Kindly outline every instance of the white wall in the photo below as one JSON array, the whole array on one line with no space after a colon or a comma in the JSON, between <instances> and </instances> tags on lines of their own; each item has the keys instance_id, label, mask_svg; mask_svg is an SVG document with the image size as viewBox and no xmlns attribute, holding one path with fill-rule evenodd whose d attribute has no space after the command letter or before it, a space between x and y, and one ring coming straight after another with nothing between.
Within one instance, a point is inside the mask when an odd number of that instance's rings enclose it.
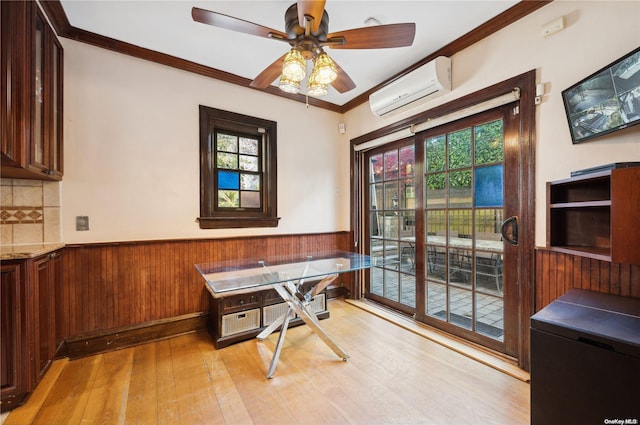
<instances>
[{"instance_id":1,"label":"white wall","mask_svg":"<svg viewBox=\"0 0 640 425\"><path fill-rule=\"evenodd\" d=\"M64 87L65 175L61 184L62 212L62 241L66 243L212 237L248 235L327 232L349 230L348 205L349 162L340 146L348 145L348 138L338 133L339 114L240 87L94 47L62 38L65 66ZM277 121L278 125L278 215L282 218L278 228L252 229L200 230L195 220L199 213L199 131L198 108L199 104ZM75 216L89 215L90 231L75 231Z\"/></svg>"},{"instance_id":2,"label":"white wall","mask_svg":"<svg viewBox=\"0 0 640 425\"><path fill-rule=\"evenodd\" d=\"M533 69L537 70L538 82L544 82L548 93L537 110L536 207L536 245L545 245L545 181L569 177L570 171L617 161L640 161L640 127L577 145L572 145L561 99L561 91L640 45L640 1L570 1L556 0L548 5L453 57L453 91L429 103L390 118L375 118L366 103L342 116L298 103L63 39L65 55L65 175L62 184L62 238L65 243L339 231L349 229L349 140L396 121ZM199 213L198 104L278 121L278 211L282 219L279 227L270 229L200 230L195 220ZM540 35L542 25L560 16L565 16L567 29L545 38ZM88 232L75 232L76 215L89 215L91 228ZM338 122L346 122L347 134L338 135Z\"/></svg>"},{"instance_id":3,"label":"white wall","mask_svg":"<svg viewBox=\"0 0 640 425\"><path fill-rule=\"evenodd\" d=\"M346 114L348 136L353 138L420 112L533 69L537 69L537 82L545 84L547 92L541 105L537 107L536 126L536 246L546 245L545 182L569 177L570 171L613 162L640 161L640 126L577 145L572 144L561 97L561 91L636 48L640 45L640 1L569 1L555 0L527 17L453 56L453 91L427 104L388 118L377 118L370 112L367 104L362 105ZM566 29L544 39L541 35L541 26L561 16L565 17Z\"/></svg>"}]
</instances>

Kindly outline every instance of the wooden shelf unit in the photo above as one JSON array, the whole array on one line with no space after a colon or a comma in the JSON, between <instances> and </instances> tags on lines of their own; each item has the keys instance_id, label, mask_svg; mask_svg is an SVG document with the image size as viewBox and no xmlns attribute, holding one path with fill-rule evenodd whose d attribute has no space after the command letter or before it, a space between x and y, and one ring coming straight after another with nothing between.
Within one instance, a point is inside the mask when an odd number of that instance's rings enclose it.
<instances>
[{"instance_id":1,"label":"wooden shelf unit","mask_svg":"<svg viewBox=\"0 0 640 425\"><path fill-rule=\"evenodd\" d=\"M618 263L633 264L640 264L640 167L632 167L609 170L547 183L547 246L552 250Z\"/></svg>"}]
</instances>

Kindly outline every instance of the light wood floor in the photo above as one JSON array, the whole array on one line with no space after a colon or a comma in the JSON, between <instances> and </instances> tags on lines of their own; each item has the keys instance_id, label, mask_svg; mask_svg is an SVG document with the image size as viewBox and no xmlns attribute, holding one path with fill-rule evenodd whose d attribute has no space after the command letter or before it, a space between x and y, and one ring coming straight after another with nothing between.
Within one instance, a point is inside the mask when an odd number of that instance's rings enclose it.
<instances>
[{"instance_id":1,"label":"light wood floor","mask_svg":"<svg viewBox=\"0 0 640 425\"><path fill-rule=\"evenodd\" d=\"M31 402L9 414L4 424L142 424L244 424L529 424L529 384L491 368L340 300L332 300L329 304L331 318L322 321L323 326L350 355L349 361L343 362L315 335L305 326L289 329L275 378L266 380L266 372L278 334L262 342L251 340L216 351L207 333L201 332L68 362L53 385L41 408L33 413L35 420L24 422Z\"/></svg>"}]
</instances>

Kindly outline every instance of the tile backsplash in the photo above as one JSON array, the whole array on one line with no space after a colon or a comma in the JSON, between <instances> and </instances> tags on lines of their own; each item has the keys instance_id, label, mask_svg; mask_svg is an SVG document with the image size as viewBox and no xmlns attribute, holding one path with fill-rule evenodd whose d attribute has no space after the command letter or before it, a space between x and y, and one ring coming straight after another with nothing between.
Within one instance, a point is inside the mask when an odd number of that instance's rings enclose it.
<instances>
[{"instance_id":1,"label":"tile backsplash","mask_svg":"<svg viewBox=\"0 0 640 425\"><path fill-rule=\"evenodd\" d=\"M1 178L0 188L0 229L1 237L0 241L2 245L49 243L61 242L60 209L60 183L35 180Z\"/></svg>"}]
</instances>

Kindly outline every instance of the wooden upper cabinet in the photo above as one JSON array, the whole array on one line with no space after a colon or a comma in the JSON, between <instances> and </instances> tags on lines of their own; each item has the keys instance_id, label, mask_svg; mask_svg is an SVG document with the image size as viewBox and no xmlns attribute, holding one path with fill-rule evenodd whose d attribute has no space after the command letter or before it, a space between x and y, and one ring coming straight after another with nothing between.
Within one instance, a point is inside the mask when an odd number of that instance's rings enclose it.
<instances>
[{"instance_id":1,"label":"wooden upper cabinet","mask_svg":"<svg viewBox=\"0 0 640 425\"><path fill-rule=\"evenodd\" d=\"M1 17L0 32L0 39L2 62L1 74L2 80L2 103L1 108L2 130L1 150L2 166L1 176L5 177L50 180L61 180L63 171L63 139L62 135L63 91L63 50L56 36L36 2L2 2L0 6Z\"/></svg>"},{"instance_id":2,"label":"wooden upper cabinet","mask_svg":"<svg viewBox=\"0 0 640 425\"><path fill-rule=\"evenodd\" d=\"M568 179L547 183L547 243L550 249L616 263L640 265L640 167L615 169Z\"/></svg>"}]
</instances>

